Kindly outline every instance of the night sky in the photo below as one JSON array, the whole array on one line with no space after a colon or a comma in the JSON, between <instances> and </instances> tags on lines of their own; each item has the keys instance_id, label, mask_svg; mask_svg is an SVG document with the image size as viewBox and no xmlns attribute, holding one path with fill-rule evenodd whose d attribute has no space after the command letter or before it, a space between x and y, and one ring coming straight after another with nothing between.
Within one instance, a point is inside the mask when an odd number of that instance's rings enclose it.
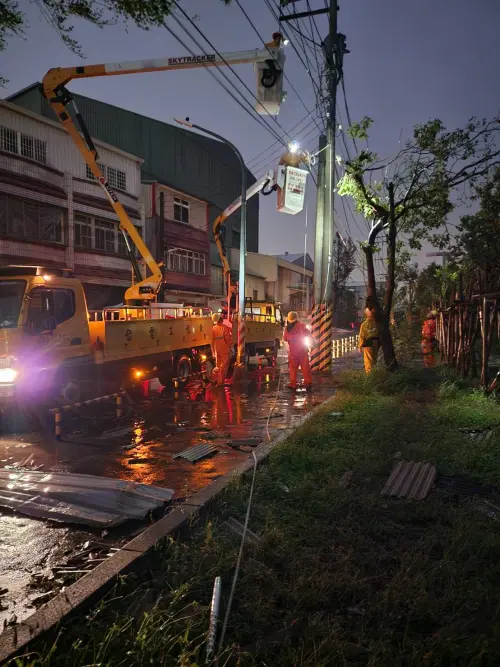
<instances>
[{"instance_id":1,"label":"night sky","mask_svg":"<svg viewBox=\"0 0 500 667\"><path fill-rule=\"evenodd\" d=\"M344 61L345 84L351 117L355 120L367 115L374 119L369 146L383 157L392 155L411 133L413 125L438 116L449 127L463 125L471 115L485 117L494 115L500 107L498 72L500 60L500 2L496 0L346 0L340 1L339 30L347 35L348 54ZM192 121L224 135L238 146L257 177L274 165L266 162L281 155L274 138L249 117L203 70L184 70L72 82L71 90L170 123L173 117L190 117ZM29 28L25 40L13 36L1 58L0 72L11 80L3 92L6 96L40 79L50 67L81 64L81 59L66 48L32 3L22 2L28 9ZM122 24L101 29L78 20L73 36L82 44L87 64L154 57L182 55L186 53L164 28L145 32ZM196 23L220 52L261 48L261 43L236 4L227 7L219 0L187 0L181 5L191 17L197 15ZM266 253L299 252L303 251L306 216L308 222L307 245L311 253L313 246L315 189L310 180L306 210L294 217L276 213L274 198L261 198L260 231L260 251ZM285 81L289 94L278 117L279 124L286 130L298 124L296 139L312 152L317 144L318 131L295 94ZM309 109L313 109L315 102L311 81L294 52L288 46L285 72ZM278 28L263 0L240 0L261 35L267 42ZM341 204L337 198L338 229L343 234L349 233L355 241L364 239L364 224L344 216ZM254 90L255 76L252 65L239 65L236 70L250 88ZM326 17L317 17L320 34L326 34ZM346 123L344 101L339 95L341 122ZM250 161L273 143L276 151L267 151L259 160ZM311 0L312 8L324 7L323 0ZM307 3L297 1L295 11L304 11ZM174 21L168 23L187 42ZM284 134L272 119L268 123ZM236 86L241 86L228 71Z\"/></svg>"}]
</instances>

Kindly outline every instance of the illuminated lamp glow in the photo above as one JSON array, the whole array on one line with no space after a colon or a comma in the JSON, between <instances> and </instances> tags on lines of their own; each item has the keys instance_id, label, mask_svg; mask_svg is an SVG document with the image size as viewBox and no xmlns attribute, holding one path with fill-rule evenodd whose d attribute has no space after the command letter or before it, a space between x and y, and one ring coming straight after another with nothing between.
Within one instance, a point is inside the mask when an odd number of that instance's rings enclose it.
<instances>
[{"instance_id":1,"label":"illuminated lamp glow","mask_svg":"<svg viewBox=\"0 0 500 667\"><path fill-rule=\"evenodd\" d=\"M4 368L0 370L0 383L14 383L18 375L18 371L12 368Z\"/></svg>"}]
</instances>

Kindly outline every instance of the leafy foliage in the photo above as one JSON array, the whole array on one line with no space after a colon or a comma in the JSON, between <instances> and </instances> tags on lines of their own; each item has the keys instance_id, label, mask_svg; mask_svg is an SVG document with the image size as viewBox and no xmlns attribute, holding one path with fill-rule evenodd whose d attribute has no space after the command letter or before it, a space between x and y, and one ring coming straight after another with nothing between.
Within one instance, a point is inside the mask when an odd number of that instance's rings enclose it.
<instances>
[{"instance_id":1,"label":"leafy foliage","mask_svg":"<svg viewBox=\"0 0 500 667\"><path fill-rule=\"evenodd\" d=\"M475 214L462 217L457 242L458 248L463 251L472 263L481 269L500 275L500 168L497 167L479 184L475 188L473 199L479 203L479 209Z\"/></svg>"},{"instance_id":2,"label":"leafy foliage","mask_svg":"<svg viewBox=\"0 0 500 667\"><path fill-rule=\"evenodd\" d=\"M500 118L482 119L471 118L465 128L447 131L439 118L415 127L412 138L392 160L382 162L375 153L365 150L345 165L345 172L338 185L339 196L352 196L357 210L371 221L390 216L388 190L389 181L394 184L395 198L394 210L398 234L404 233L411 248L419 250L424 239L440 247L449 246L450 236L446 227L447 217L462 198L474 194L471 190L477 187L483 177L488 174L493 166L500 164L500 151L495 143L500 131ZM369 118L351 127L353 137L367 137L367 131L371 123ZM475 190L475 195L481 196L480 191Z\"/></svg>"},{"instance_id":3,"label":"leafy foliage","mask_svg":"<svg viewBox=\"0 0 500 667\"><path fill-rule=\"evenodd\" d=\"M351 197L358 212L371 222L371 230L367 242L361 246L366 255L370 298L374 299L386 364L390 367L397 366L389 330L389 321L397 276L397 257L403 245L397 241L404 238L410 250L420 250L424 240L440 248L449 247L451 238L447 225L447 217L464 197L485 198L483 215L489 218L489 227L484 230L484 243L499 232L492 218L495 210L498 215L500 150L497 142L500 129L500 116L490 120L471 118L464 127L448 131L439 118L415 127L412 137L392 160L382 160L370 150L360 151L355 159L346 162L344 173L337 186L338 195ZM373 262L376 238L383 232L387 237L387 280L383 310L378 303ZM371 119L366 118L351 127L350 136L367 140ZM473 243L474 229L479 220L473 216L463 222L464 243ZM484 185L482 180L490 174L492 169L496 169L496 185Z\"/></svg>"}]
</instances>

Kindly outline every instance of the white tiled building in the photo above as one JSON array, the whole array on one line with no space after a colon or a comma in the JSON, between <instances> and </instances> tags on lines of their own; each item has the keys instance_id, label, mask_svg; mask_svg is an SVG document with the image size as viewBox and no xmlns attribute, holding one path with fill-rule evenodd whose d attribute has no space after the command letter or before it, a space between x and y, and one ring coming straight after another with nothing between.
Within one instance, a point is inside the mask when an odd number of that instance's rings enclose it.
<instances>
[{"instance_id":1,"label":"white tiled building","mask_svg":"<svg viewBox=\"0 0 500 667\"><path fill-rule=\"evenodd\" d=\"M0 100L0 264L39 264L71 268L84 284L90 308L95 308L119 302L131 280L131 269L122 235L118 228L116 215L92 175L70 137L61 125L6 102ZM131 219L143 234L144 212L140 203L141 189L140 158L103 143L95 141L100 161L112 186L118 191L120 199Z\"/></svg>"}]
</instances>

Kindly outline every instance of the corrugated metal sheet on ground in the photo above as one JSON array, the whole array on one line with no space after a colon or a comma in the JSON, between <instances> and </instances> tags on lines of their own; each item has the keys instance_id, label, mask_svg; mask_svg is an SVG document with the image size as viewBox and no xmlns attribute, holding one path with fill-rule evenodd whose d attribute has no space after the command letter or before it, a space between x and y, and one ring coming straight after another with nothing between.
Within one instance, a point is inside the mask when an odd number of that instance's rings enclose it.
<instances>
[{"instance_id":1,"label":"corrugated metal sheet on ground","mask_svg":"<svg viewBox=\"0 0 500 667\"><path fill-rule=\"evenodd\" d=\"M174 491L153 486L89 475L67 473L23 472L8 470L0 470L0 505L27 515L56 521L82 524L97 527L110 527L118 525L129 519L142 519L151 511L167 502L172 498Z\"/></svg>"},{"instance_id":2,"label":"corrugated metal sheet on ground","mask_svg":"<svg viewBox=\"0 0 500 667\"><path fill-rule=\"evenodd\" d=\"M173 456L174 459L179 458L183 458L193 463L201 459L216 453L219 451L211 444L204 444L206 443L187 449Z\"/></svg>"},{"instance_id":3,"label":"corrugated metal sheet on ground","mask_svg":"<svg viewBox=\"0 0 500 667\"><path fill-rule=\"evenodd\" d=\"M428 463L421 463L400 461L393 470L380 495L393 496L401 498L409 498L419 500L424 499L427 495L436 478L436 471L435 467Z\"/></svg>"}]
</instances>

